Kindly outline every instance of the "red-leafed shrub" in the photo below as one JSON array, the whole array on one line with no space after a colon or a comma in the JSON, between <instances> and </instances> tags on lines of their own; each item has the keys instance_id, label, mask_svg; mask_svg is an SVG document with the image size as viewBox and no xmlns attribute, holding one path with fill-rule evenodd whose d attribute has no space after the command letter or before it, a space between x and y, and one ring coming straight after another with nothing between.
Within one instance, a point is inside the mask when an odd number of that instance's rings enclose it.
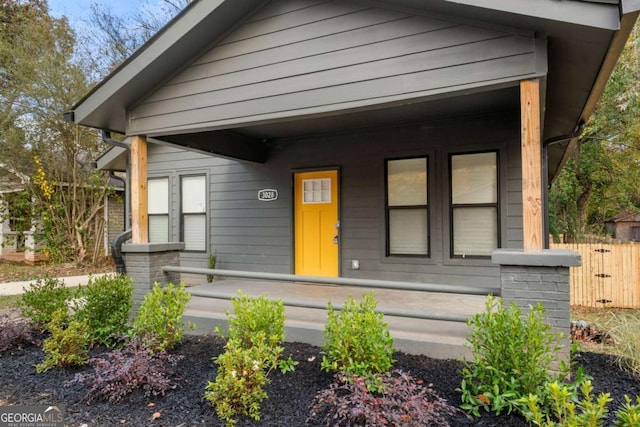
<instances>
[{"instance_id":1,"label":"red-leafed shrub","mask_svg":"<svg viewBox=\"0 0 640 427\"><path fill-rule=\"evenodd\" d=\"M407 373L395 369L390 376L381 375L377 384L381 386L377 392L370 391L364 378L341 373L336 375L335 380L329 387L316 395L308 422L319 423L325 426L335 427L360 425L370 427L404 426L409 427L436 426L449 426L446 416L458 414L460 410L448 404L448 402L437 395L430 386L426 386Z\"/></svg>"},{"instance_id":2,"label":"red-leafed shrub","mask_svg":"<svg viewBox=\"0 0 640 427\"><path fill-rule=\"evenodd\" d=\"M95 371L91 374L77 374L73 382L88 383L91 387L86 398L90 402L98 398L103 398L112 403L120 402L125 396L141 388L146 397L151 396L163 395L168 390L176 388L170 377L174 374L173 368L183 357L170 354L164 351L158 351L147 345L149 341L138 337L133 337L125 343L122 348L110 351L102 357L90 358L89 363L93 365Z\"/></svg>"}]
</instances>

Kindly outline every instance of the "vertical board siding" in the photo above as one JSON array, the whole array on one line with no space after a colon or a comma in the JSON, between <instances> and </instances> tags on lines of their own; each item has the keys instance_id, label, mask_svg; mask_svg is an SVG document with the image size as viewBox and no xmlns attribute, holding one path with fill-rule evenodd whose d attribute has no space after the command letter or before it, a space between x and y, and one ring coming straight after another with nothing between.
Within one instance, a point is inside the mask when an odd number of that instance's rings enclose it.
<instances>
[{"instance_id":1,"label":"vertical board siding","mask_svg":"<svg viewBox=\"0 0 640 427\"><path fill-rule=\"evenodd\" d=\"M636 244L557 244L553 243L549 246L553 249L567 249L580 253L582 260L582 266L570 268L570 283L571 297L570 301L572 305L594 307L640 308L640 245Z\"/></svg>"},{"instance_id":2,"label":"vertical board siding","mask_svg":"<svg viewBox=\"0 0 640 427\"><path fill-rule=\"evenodd\" d=\"M303 114L317 114L415 98L448 91L519 80L536 74L536 47L534 38L393 11L340 0L321 2L286 0L270 3L221 42L131 111L128 133L151 134L195 128L215 128Z\"/></svg>"},{"instance_id":3,"label":"vertical board siding","mask_svg":"<svg viewBox=\"0 0 640 427\"><path fill-rule=\"evenodd\" d=\"M174 240L178 239L179 222L179 177L185 174L206 173L209 179L208 240L210 251L217 251L219 268L239 270L286 273L293 273L293 225L292 176L295 171L310 169L339 167L340 178L341 264L340 276L484 286L499 286L499 269L488 260L478 263L450 263L442 239L450 238L446 227L448 192L446 166L449 153L498 148L504 159L501 185L507 200L502 200L503 225L507 227L504 247L521 247L522 209L516 202L522 197L519 191L519 124L509 115L502 115L501 120L488 120L484 117L446 120L432 125L392 128L274 142L267 164L240 163L167 146L151 145L149 159L150 176L171 176L171 220ZM384 248L384 165L385 159L426 155L430 158L430 172L431 258L386 258ZM183 265L206 267L206 253L182 253ZM273 188L279 191L278 201L258 202L257 191L266 188ZM352 259L360 260L360 270L351 270Z\"/></svg>"}]
</instances>

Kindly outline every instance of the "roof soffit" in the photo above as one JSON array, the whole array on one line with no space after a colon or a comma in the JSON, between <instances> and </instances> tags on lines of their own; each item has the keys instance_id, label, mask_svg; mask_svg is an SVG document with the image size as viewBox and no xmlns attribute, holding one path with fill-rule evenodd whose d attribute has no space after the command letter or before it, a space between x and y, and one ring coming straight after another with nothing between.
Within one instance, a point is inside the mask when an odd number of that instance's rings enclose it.
<instances>
[{"instance_id":1,"label":"roof soffit","mask_svg":"<svg viewBox=\"0 0 640 427\"><path fill-rule=\"evenodd\" d=\"M126 126L126 111L153 92L232 30L235 25L267 2L262 0L196 0L189 8L122 66L101 83L76 106L76 119L78 123L122 132ZM549 93L554 93L553 88L562 86L567 76L560 76L554 81L555 67L570 54L575 56L575 63L586 69L584 58L591 58L592 75L581 73L582 83L574 90L588 96L604 55L609 47L611 36L619 27L619 5L567 0L498 0L464 0L460 1L438 0L381 0L367 3L389 8L413 10L428 16L453 17L458 21L481 22L495 26L542 34L549 38L549 66L550 72ZM567 129L572 131L579 114L570 113L554 127L551 121L544 121L548 127L546 137L552 137ZM554 113L553 97L549 97L547 113ZM629 10L637 0L623 2ZM580 110L584 103L574 103L574 109ZM557 99L566 99L562 90ZM562 111L564 106L557 104L556 111Z\"/></svg>"}]
</instances>

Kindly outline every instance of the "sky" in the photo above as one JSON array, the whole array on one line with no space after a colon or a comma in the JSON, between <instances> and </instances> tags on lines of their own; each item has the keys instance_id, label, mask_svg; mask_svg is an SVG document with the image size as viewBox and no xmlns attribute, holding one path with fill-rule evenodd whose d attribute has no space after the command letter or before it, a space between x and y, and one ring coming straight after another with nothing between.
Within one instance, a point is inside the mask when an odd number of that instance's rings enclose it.
<instances>
[{"instance_id":1,"label":"sky","mask_svg":"<svg viewBox=\"0 0 640 427\"><path fill-rule=\"evenodd\" d=\"M118 14L131 15L141 6L147 1L143 0L48 0L49 8L52 15L58 17L65 15L69 18L70 22L74 26L81 22L90 22L91 11L90 7L92 3L108 4L114 12Z\"/></svg>"}]
</instances>

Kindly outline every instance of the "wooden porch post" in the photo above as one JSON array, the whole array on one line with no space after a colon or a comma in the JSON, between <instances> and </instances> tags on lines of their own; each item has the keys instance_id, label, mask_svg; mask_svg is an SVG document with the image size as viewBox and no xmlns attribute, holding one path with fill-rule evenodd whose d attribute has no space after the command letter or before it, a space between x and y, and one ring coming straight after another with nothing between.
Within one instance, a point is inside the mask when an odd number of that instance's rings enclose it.
<instances>
[{"instance_id":1,"label":"wooden porch post","mask_svg":"<svg viewBox=\"0 0 640 427\"><path fill-rule=\"evenodd\" d=\"M540 79L522 80L520 84L521 100L521 140L522 174L523 220L523 247L525 252L542 252L544 248L543 213L542 208L542 177L541 160L542 156L540 112Z\"/></svg>"},{"instance_id":2,"label":"wooden porch post","mask_svg":"<svg viewBox=\"0 0 640 427\"><path fill-rule=\"evenodd\" d=\"M131 183L132 243L135 244L148 243L148 204L147 181L147 142L145 136L133 136L130 145L130 157Z\"/></svg>"}]
</instances>

